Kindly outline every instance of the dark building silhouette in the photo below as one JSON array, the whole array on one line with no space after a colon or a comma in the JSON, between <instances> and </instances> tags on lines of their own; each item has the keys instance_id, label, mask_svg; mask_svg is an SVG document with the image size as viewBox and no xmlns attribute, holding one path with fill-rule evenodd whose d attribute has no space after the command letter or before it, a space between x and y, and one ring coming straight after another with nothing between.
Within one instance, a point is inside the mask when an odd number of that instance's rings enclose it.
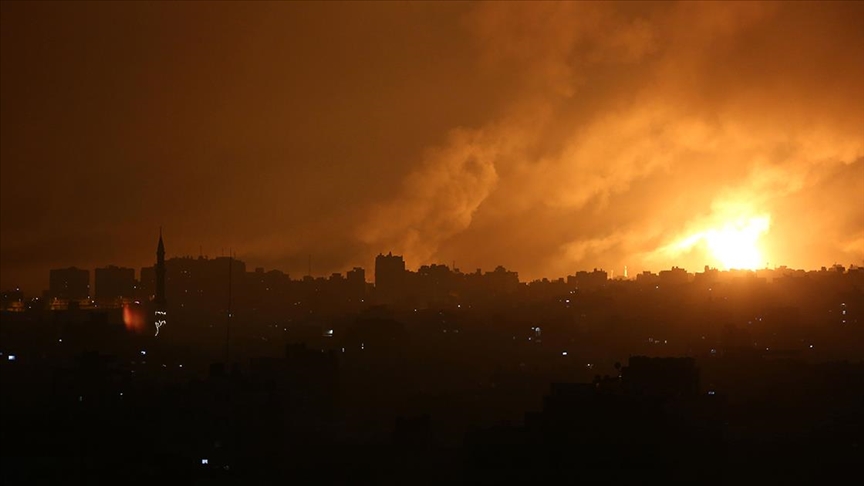
<instances>
[{"instance_id":1,"label":"dark building silhouette","mask_svg":"<svg viewBox=\"0 0 864 486\"><path fill-rule=\"evenodd\" d=\"M668 285L682 285L688 283L690 279L690 275L683 269L675 266L668 270L659 271L659 280L661 284Z\"/></svg>"},{"instance_id":2,"label":"dark building silhouette","mask_svg":"<svg viewBox=\"0 0 864 486\"><path fill-rule=\"evenodd\" d=\"M54 269L50 270L49 279L49 297L53 299L70 300L82 300L90 298L89 274L88 270L70 267L63 269Z\"/></svg>"},{"instance_id":3,"label":"dark building silhouette","mask_svg":"<svg viewBox=\"0 0 864 486\"><path fill-rule=\"evenodd\" d=\"M365 269L359 267L355 267L346 273L346 278L348 286L348 295L352 298L362 300L365 296L366 284L365 273Z\"/></svg>"},{"instance_id":4,"label":"dark building silhouette","mask_svg":"<svg viewBox=\"0 0 864 486\"><path fill-rule=\"evenodd\" d=\"M607 272L595 268L592 272L582 271L577 271L575 275L567 277L567 285L571 287L587 289L593 289L602 287L607 283L608 277Z\"/></svg>"},{"instance_id":5,"label":"dark building silhouette","mask_svg":"<svg viewBox=\"0 0 864 486\"><path fill-rule=\"evenodd\" d=\"M109 267L95 269L95 299L101 303L106 303L120 299L133 297L136 291L135 272L134 268L123 268L112 265L107 266Z\"/></svg>"},{"instance_id":6,"label":"dark building silhouette","mask_svg":"<svg viewBox=\"0 0 864 486\"><path fill-rule=\"evenodd\" d=\"M376 257L375 264L375 287L378 300L383 303L391 304L397 302L401 298L403 294L406 276L406 269L403 257L398 255L393 255L391 252L386 255L380 254Z\"/></svg>"}]
</instances>

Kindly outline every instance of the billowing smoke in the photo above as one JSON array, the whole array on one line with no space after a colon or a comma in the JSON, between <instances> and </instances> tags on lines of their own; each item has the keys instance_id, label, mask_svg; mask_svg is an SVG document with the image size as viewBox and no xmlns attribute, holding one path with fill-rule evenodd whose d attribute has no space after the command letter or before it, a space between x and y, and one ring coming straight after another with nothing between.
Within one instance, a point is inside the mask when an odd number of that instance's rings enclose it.
<instances>
[{"instance_id":1,"label":"billowing smoke","mask_svg":"<svg viewBox=\"0 0 864 486\"><path fill-rule=\"evenodd\" d=\"M512 95L500 116L484 125L457 129L442 147L434 148L391 199L369 209L358 234L371 247L392 248L420 262L457 260L480 268L505 263L530 276L555 276L590 267L653 269L718 263L704 235L719 235L741 221L758 220L764 264L809 267L837 262L864 264L864 177L864 30L862 5L681 3L655 4L531 3L481 3L465 19L480 66L512 84Z\"/></svg>"},{"instance_id":2,"label":"billowing smoke","mask_svg":"<svg viewBox=\"0 0 864 486\"><path fill-rule=\"evenodd\" d=\"M452 263L467 271L504 265L526 278L563 276L579 269L658 270L677 264L693 271L705 265L730 266L736 259L716 249L720 240L750 241L748 263L812 268L835 263L864 265L864 2L663 2L459 2L87 3L2 2L2 164L0 218L1 287L25 287L29 296L46 287L49 268L152 265L158 227L164 227L169 256L235 254L251 267L280 268L297 277L311 270L315 276L371 264L378 251L403 253L410 268L425 263Z\"/></svg>"}]
</instances>

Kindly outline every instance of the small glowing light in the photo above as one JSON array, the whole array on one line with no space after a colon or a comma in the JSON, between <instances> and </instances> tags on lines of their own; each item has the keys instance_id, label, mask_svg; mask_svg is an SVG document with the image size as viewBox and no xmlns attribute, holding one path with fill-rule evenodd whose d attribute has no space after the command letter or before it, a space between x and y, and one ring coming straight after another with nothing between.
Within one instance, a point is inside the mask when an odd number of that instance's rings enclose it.
<instances>
[{"instance_id":1,"label":"small glowing light","mask_svg":"<svg viewBox=\"0 0 864 486\"><path fill-rule=\"evenodd\" d=\"M815 345L811 344L810 343L809 348L813 349L811 348L814 348L814 346Z\"/></svg>"},{"instance_id":2,"label":"small glowing light","mask_svg":"<svg viewBox=\"0 0 864 486\"><path fill-rule=\"evenodd\" d=\"M563 351L562 354L562 356L567 356L568 354L568 352L567 351Z\"/></svg>"},{"instance_id":3,"label":"small glowing light","mask_svg":"<svg viewBox=\"0 0 864 486\"><path fill-rule=\"evenodd\" d=\"M16 361L17 358L16 355L9 354L7 358L8 361Z\"/></svg>"},{"instance_id":4,"label":"small glowing light","mask_svg":"<svg viewBox=\"0 0 864 486\"><path fill-rule=\"evenodd\" d=\"M59 341L57 342L62 343L63 342L62 338L57 340Z\"/></svg>"},{"instance_id":5,"label":"small glowing light","mask_svg":"<svg viewBox=\"0 0 864 486\"><path fill-rule=\"evenodd\" d=\"M203 465L207 465L209 464L209 460L205 458L201 459L201 464Z\"/></svg>"},{"instance_id":6,"label":"small glowing light","mask_svg":"<svg viewBox=\"0 0 864 486\"><path fill-rule=\"evenodd\" d=\"M146 351L145 350L141 350L140 353L142 355L146 355Z\"/></svg>"},{"instance_id":7,"label":"small glowing light","mask_svg":"<svg viewBox=\"0 0 864 486\"><path fill-rule=\"evenodd\" d=\"M118 394L122 397L124 395L123 392L121 392Z\"/></svg>"},{"instance_id":8,"label":"small glowing light","mask_svg":"<svg viewBox=\"0 0 864 486\"><path fill-rule=\"evenodd\" d=\"M365 349L365 343L361 343L361 350Z\"/></svg>"},{"instance_id":9,"label":"small glowing light","mask_svg":"<svg viewBox=\"0 0 864 486\"><path fill-rule=\"evenodd\" d=\"M712 348L710 351L711 354L716 354L717 351L715 351L717 350Z\"/></svg>"},{"instance_id":10,"label":"small glowing light","mask_svg":"<svg viewBox=\"0 0 864 486\"><path fill-rule=\"evenodd\" d=\"M715 395L715 391L711 390L709 392L708 390L708 395L713 395L711 396Z\"/></svg>"}]
</instances>

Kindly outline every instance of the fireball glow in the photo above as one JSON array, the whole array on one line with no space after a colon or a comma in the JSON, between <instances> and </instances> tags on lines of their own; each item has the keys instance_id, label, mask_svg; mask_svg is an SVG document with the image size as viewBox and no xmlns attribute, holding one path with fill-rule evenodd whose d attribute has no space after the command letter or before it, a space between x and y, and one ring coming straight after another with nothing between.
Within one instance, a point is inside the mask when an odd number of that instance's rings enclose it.
<instances>
[{"instance_id":1,"label":"fireball glow","mask_svg":"<svg viewBox=\"0 0 864 486\"><path fill-rule=\"evenodd\" d=\"M124 324L128 332L138 333L142 333L146 326L143 308L139 306L133 306L129 304L123 304L123 318Z\"/></svg>"},{"instance_id":2,"label":"fireball glow","mask_svg":"<svg viewBox=\"0 0 864 486\"><path fill-rule=\"evenodd\" d=\"M700 246L724 269L742 269L753 270L764 266L765 262L759 244L760 237L767 232L770 226L770 216L766 214L729 221L719 227L713 227L694 233L671 246L672 253L679 254Z\"/></svg>"},{"instance_id":3,"label":"fireball glow","mask_svg":"<svg viewBox=\"0 0 864 486\"><path fill-rule=\"evenodd\" d=\"M764 263L758 244L759 237L768 230L770 223L769 216L751 217L745 222L739 221L732 224L726 224L722 229L712 229L706 232L704 237L713 256L727 269L756 269L762 267Z\"/></svg>"}]
</instances>

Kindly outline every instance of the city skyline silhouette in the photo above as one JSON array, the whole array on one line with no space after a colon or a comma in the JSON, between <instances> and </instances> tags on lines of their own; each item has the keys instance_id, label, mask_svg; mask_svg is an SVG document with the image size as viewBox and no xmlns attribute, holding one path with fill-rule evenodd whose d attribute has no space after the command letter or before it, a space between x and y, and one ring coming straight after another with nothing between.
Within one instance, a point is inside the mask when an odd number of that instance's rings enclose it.
<instances>
[{"instance_id":1,"label":"city skyline silhouette","mask_svg":"<svg viewBox=\"0 0 864 486\"><path fill-rule=\"evenodd\" d=\"M864 442L864 2L515 1L501 2L160 2L2 1L0 16L0 484L464 485L661 484L840 484L860 475Z\"/></svg>"}]
</instances>

